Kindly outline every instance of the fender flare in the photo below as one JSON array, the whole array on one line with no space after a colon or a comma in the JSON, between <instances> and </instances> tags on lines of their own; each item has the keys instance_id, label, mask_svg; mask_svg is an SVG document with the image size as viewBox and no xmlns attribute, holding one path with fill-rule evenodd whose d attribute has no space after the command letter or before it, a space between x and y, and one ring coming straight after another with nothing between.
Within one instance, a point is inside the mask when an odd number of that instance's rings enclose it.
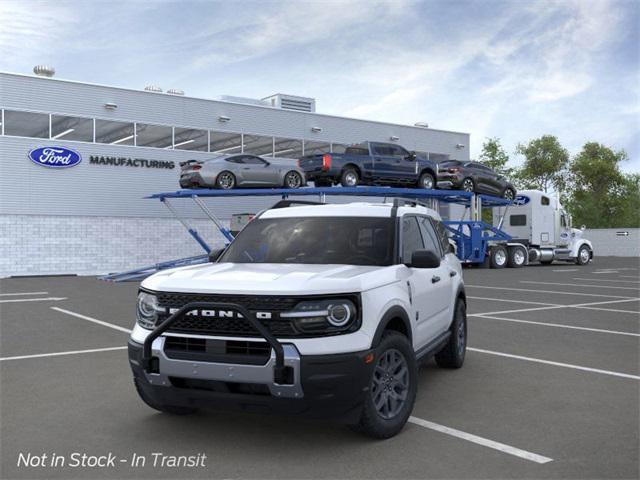
<instances>
[{"instance_id":1,"label":"fender flare","mask_svg":"<svg viewBox=\"0 0 640 480\"><path fill-rule=\"evenodd\" d=\"M410 343L413 343L413 332L409 316L404 308L398 305L394 305L388 309L382 317L375 332L372 342L372 348L374 348L380 343L383 334L391 320L398 318L402 321L408 334L408 339Z\"/></svg>"},{"instance_id":2,"label":"fender flare","mask_svg":"<svg viewBox=\"0 0 640 480\"><path fill-rule=\"evenodd\" d=\"M585 245L589 248L592 258L594 252L592 244L589 240L585 239L581 239L577 242L576 242L571 251L571 256L573 257L577 257L579 249L584 245Z\"/></svg>"}]
</instances>

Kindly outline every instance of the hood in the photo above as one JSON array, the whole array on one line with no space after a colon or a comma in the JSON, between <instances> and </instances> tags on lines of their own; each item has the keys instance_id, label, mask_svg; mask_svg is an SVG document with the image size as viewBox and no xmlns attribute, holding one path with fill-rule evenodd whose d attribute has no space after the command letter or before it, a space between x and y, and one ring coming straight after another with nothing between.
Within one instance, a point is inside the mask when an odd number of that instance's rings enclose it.
<instances>
[{"instance_id":1,"label":"hood","mask_svg":"<svg viewBox=\"0 0 640 480\"><path fill-rule=\"evenodd\" d=\"M159 291L206 293L296 295L361 292L399 281L400 271L397 265L385 267L371 266L292 264L208 263L209 264L191 266L161 271L144 280L141 286L150 290Z\"/></svg>"}]
</instances>

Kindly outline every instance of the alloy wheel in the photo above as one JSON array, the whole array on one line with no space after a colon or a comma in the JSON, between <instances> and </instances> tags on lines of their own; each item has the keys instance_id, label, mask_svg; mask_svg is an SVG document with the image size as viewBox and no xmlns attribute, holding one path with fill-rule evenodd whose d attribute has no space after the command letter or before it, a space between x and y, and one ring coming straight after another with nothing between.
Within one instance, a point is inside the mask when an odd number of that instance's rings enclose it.
<instances>
[{"instance_id":1,"label":"alloy wheel","mask_svg":"<svg viewBox=\"0 0 640 480\"><path fill-rule=\"evenodd\" d=\"M464 181L463 180L462 189L467 192L473 192L474 190L474 185L472 180L470 179L466 179Z\"/></svg>"},{"instance_id":2,"label":"alloy wheel","mask_svg":"<svg viewBox=\"0 0 640 480\"><path fill-rule=\"evenodd\" d=\"M409 369L406 359L400 351L395 349L391 349L384 352L380 357L374 369L371 391L372 400L377 413L383 418L387 419L391 419L397 416L402 410L407 400L409 389Z\"/></svg>"},{"instance_id":3,"label":"alloy wheel","mask_svg":"<svg viewBox=\"0 0 640 480\"><path fill-rule=\"evenodd\" d=\"M358 179L356 174L352 172L348 172L347 174L346 172L344 179L345 179L345 183L349 186L357 186Z\"/></svg>"},{"instance_id":4,"label":"alloy wheel","mask_svg":"<svg viewBox=\"0 0 640 480\"><path fill-rule=\"evenodd\" d=\"M234 187L235 185L235 180L232 174L226 172L222 172L218 178L218 184L220 188L225 189L230 189Z\"/></svg>"},{"instance_id":5,"label":"alloy wheel","mask_svg":"<svg viewBox=\"0 0 640 480\"><path fill-rule=\"evenodd\" d=\"M299 174L295 172L289 172L286 177L286 184L288 188L290 188L295 189L300 187L302 182Z\"/></svg>"}]
</instances>

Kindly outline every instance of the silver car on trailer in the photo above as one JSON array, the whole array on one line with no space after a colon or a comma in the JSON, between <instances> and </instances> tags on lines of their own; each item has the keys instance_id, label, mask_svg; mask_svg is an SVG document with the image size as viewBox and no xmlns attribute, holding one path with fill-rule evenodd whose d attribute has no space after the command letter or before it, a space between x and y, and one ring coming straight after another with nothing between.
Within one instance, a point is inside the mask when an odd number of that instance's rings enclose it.
<instances>
[{"instance_id":1,"label":"silver car on trailer","mask_svg":"<svg viewBox=\"0 0 640 480\"><path fill-rule=\"evenodd\" d=\"M306 185L306 181L304 171L298 167L296 160L283 158L264 158L256 155L246 154L234 154L230 155L221 155L214 158L202 161L192 160L181 163L180 188L211 188L230 189L238 187L273 187L298 188Z\"/></svg>"}]
</instances>

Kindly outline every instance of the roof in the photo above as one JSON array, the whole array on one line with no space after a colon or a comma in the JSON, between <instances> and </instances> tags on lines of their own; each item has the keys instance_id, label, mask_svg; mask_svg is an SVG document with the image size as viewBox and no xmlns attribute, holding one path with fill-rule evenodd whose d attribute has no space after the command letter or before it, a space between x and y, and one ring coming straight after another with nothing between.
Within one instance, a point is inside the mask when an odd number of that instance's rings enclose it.
<instances>
[{"instance_id":1,"label":"roof","mask_svg":"<svg viewBox=\"0 0 640 480\"><path fill-rule=\"evenodd\" d=\"M260 217L261 219L303 217L391 217L392 207L392 203L378 203L354 202L353 203L341 204L309 205L272 209L265 211ZM410 213L418 213L440 219L439 214L431 209L419 205L417 206L402 206L398 208L397 213L400 216Z\"/></svg>"}]
</instances>

